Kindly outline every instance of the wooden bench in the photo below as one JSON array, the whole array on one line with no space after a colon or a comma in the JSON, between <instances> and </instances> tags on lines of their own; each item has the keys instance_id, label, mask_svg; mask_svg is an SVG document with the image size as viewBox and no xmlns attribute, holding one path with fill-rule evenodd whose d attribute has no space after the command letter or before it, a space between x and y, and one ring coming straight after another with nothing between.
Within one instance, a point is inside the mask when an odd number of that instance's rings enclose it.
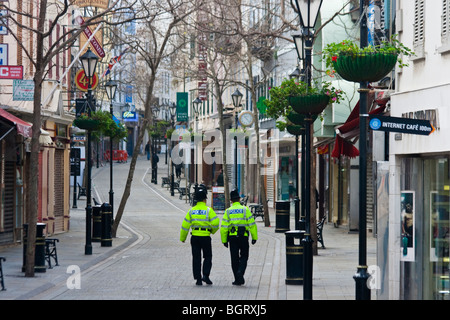
<instances>
[{"instance_id":1,"label":"wooden bench","mask_svg":"<svg viewBox=\"0 0 450 320\"><path fill-rule=\"evenodd\" d=\"M179 194L179 199L183 199L183 197L184 197L188 196L186 197L190 200L189 201L191 200L191 195L190 190L191 186L190 184L186 187L180 187L179 185L175 188L178 190Z\"/></svg>"},{"instance_id":2,"label":"wooden bench","mask_svg":"<svg viewBox=\"0 0 450 320\"><path fill-rule=\"evenodd\" d=\"M321 243L323 249L325 249L323 238L323 226L326 219L325 215L317 224L317 241Z\"/></svg>"},{"instance_id":3,"label":"wooden bench","mask_svg":"<svg viewBox=\"0 0 450 320\"><path fill-rule=\"evenodd\" d=\"M249 207L251 211L254 218L255 220L257 217L261 217L263 222L264 220L264 209L262 204L250 204Z\"/></svg>"},{"instance_id":4,"label":"wooden bench","mask_svg":"<svg viewBox=\"0 0 450 320\"><path fill-rule=\"evenodd\" d=\"M56 245L57 242L59 242L59 239L53 238L49 238L45 239L45 258L48 263L49 267L49 269L52 269L51 259L53 258L55 262L55 266L59 266L58 261Z\"/></svg>"},{"instance_id":5,"label":"wooden bench","mask_svg":"<svg viewBox=\"0 0 450 320\"><path fill-rule=\"evenodd\" d=\"M170 181L169 177L163 177L161 178L162 180L161 187L167 186L165 187L170 188Z\"/></svg>"},{"instance_id":6,"label":"wooden bench","mask_svg":"<svg viewBox=\"0 0 450 320\"><path fill-rule=\"evenodd\" d=\"M77 183L78 187L78 194L77 199L80 199L80 196L84 196L87 197L86 188L81 186L79 183Z\"/></svg>"},{"instance_id":7,"label":"wooden bench","mask_svg":"<svg viewBox=\"0 0 450 320\"><path fill-rule=\"evenodd\" d=\"M2 291L6 290L4 283L4 277L2 267L2 261L6 261L6 258L2 257L0 257L0 282L2 287Z\"/></svg>"}]
</instances>

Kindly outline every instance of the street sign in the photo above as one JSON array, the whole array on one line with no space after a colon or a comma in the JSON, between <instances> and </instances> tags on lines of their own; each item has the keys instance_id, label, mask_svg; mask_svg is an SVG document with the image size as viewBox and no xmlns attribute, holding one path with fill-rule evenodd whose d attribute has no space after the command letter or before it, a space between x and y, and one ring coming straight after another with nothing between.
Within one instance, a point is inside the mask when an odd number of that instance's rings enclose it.
<instances>
[{"instance_id":1,"label":"street sign","mask_svg":"<svg viewBox=\"0 0 450 320\"><path fill-rule=\"evenodd\" d=\"M75 82L78 89L85 92L88 90L88 82L83 69L81 69L77 71L75 78ZM97 72L95 72L94 75L91 80L91 89L94 90L97 86L99 82L99 78Z\"/></svg>"},{"instance_id":2,"label":"street sign","mask_svg":"<svg viewBox=\"0 0 450 320\"><path fill-rule=\"evenodd\" d=\"M90 42L94 50L100 58L101 58L105 57L105 53L102 47L102 46L95 36L93 36ZM92 35L92 31L90 27L89 26L85 28L83 32L84 34L87 38L88 40ZM76 19L80 26L84 24L85 23L84 19L80 16L79 15Z\"/></svg>"},{"instance_id":3,"label":"street sign","mask_svg":"<svg viewBox=\"0 0 450 320\"><path fill-rule=\"evenodd\" d=\"M405 118L374 115L370 115L370 120L369 125L372 130L380 131L395 132L403 133L407 134L424 135L429 136L435 129L428 120L422 120Z\"/></svg>"},{"instance_id":4,"label":"street sign","mask_svg":"<svg viewBox=\"0 0 450 320\"><path fill-rule=\"evenodd\" d=\"M76 118L77 118L83 115L90 115L92 111L95 111L95 106L96 102L94 98L91 105L90 106L87 100L88 99L76 99Z\"/></svg>"},{"instance_id":5,"label":"street sign","mask_svg":"<svg viewBox=\"0 0 450 320\"><path fill-rule=\"evenodd\" d=\"M188 121L188 93L186 92L177 92L177 108L176 113L177 117L177 121L180 122Z\"/></svg>"}]
</instances>

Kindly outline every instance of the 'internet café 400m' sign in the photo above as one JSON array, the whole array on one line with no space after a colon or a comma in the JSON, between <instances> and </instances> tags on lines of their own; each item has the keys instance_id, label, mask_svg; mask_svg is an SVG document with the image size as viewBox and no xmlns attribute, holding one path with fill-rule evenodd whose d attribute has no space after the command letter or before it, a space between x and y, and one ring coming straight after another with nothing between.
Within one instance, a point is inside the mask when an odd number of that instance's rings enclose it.
<instances>
[{"instance_id":1,"label":"'internet caf\u00e9 400m' sign","mask_svg":"<svg viewBox=\"0 0 450 320\"><path fill-rule=\"evenodd\" d=\"M72 3L72 4L77 6L81 8L82 7L90 7L88 6L96 7L104 9L107 9L109 0L73 0Z\"/></svg>"}]
</instances>

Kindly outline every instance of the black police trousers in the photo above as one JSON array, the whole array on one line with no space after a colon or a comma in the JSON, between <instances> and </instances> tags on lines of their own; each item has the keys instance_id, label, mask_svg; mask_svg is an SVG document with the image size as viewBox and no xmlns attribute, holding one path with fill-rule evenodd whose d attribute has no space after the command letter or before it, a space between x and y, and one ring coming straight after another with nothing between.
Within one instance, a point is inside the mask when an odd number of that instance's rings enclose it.
<instances>
[{"instance_id":1,"label":"black police trousers","mask_svg":"<svg viewBox=\"0 0 450 320\"><path fill-rule=\"evenodd\" d=\"M212 255L211 236L195 236L191 235L191 243L193 263L193 275L196 280L202 279L202 271L204 277L209 277L212 266ZM203 269L202 266L202 252L203 254Z\"/></svg>"},{"instance_id":2,"label":"black police trousers","mask_svg":"<svg viewBox=\"0 0 450 320\"><path fill-rule=\"evenodd\" d=\"M232 269L235 279L235 281L240 282L242 281L247 267L247 263L249 255L249 245L248 236L229 236L228 240L229 240L230 253L231 257L231 263Z\"/></svg>"}]
</instances>

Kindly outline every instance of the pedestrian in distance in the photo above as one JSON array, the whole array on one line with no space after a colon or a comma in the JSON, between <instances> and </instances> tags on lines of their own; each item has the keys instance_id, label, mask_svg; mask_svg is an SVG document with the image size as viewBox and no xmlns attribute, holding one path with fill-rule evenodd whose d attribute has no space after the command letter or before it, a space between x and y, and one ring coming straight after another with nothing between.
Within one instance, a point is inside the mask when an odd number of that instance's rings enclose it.
<instances>
[{"instance_id":1,"label":"pedestrian in distance","mask_svg":"<svg viewBox=\"0 0 450 320\"><path fill-rule=\"evenodd\" d=\"M147 160L150 160L150 141L148 141L145 147L145 151L147 156Z\"/></svg>"},{"instance_id":2,"label":"pedestrian in distance","mask_svg":"<svg viewBox=\"0 0 450 320\"><path fill-rule=\"evenodd\" d=\"M221 238L223 245L230 249L231 263L233 273L235 280L231 283L234 285L243 285L245 282L244 275L247 267L247 263L249 255L249 234L252 238L252 245L254 245L258 239L256 223L252 214L248 207L240 204L240 198L238 190L233 190L230 194L230 198L232 206L225 210L220 230Z\"/></svg>"},{"instance_id":3,"label":"pedestrian in distance","mask_svg":"<svg viewBox=\"0 0 450 320\"><path fill-rule=\"evenodd\" d=\"M190 240L192 252L192 261L193 275L197 285L202 285L202 281L212 286L212 282L209 278L212 266L212 255L211 234L216 233L219 229L219 219L213 209L206 205L207 193L206 185L200 184L194 194L194 200L196 200L196 205L191 208L187 213L182 223L180 234L180 241L184 243L187 238L190 229L192 230ZM202 263L202 254L203 256L203 266Z\"/></svg>"}]
</instances>

